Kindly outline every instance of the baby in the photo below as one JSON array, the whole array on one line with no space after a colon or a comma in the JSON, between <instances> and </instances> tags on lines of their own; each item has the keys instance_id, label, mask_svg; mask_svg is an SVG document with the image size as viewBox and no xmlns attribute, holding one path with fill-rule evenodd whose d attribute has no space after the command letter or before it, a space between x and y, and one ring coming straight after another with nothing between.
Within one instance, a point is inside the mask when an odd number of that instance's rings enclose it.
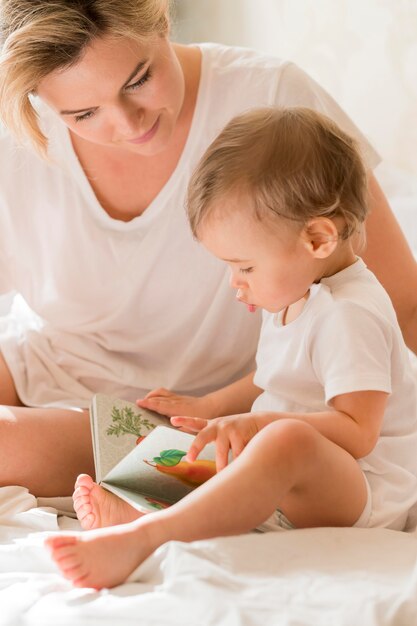
<instances>
[{"instance_id":1,"label":"baby","mask_svg":"<svg viewBox=\"0 0 417 626\"><path fill-rule=\"evenodd\" d=\"M232 287L251 313L259 307L263 310L263 323L257 354L256 372L207 397L188 399L160 389L138 404L155 408L162 397L171 415L177 406L179 415L170 419L174 425L197 434L186 459L193 462L207 443L215 441L217 475L168 509L139 517L139 512L83 475L77 481L73 502L85 533L50 537L46 542L63 574L77 586L101 588L121 584L137 566L158 547L169 540L189 541L246 533L256 528L263 530L325 526L404 528L408 511L417 498L417 433L415 385L408 367L408 356L391 302L381 285L353 250L364 235L364 221L367 213L366 174L354 141L328 119L306 108L253 110L232 120L207 150L190 183L187 210L193 234L209 252L230 266Z\"/></svg>"}]
</instances>

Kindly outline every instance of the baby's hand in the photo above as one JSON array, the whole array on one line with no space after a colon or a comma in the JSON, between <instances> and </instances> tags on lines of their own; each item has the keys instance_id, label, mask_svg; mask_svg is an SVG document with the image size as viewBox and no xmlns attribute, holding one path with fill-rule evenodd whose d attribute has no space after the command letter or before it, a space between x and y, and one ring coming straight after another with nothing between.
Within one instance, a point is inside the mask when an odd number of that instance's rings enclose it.
<instances>
[{"instance_id":1,"label":"baby's hand","mask_svg":"<svg viewBox=\"0 0 417 626\"><path fill-rule=\"evenodd\" d=\"M216 468L218 472L228 465L228 460L229 450L231 450L234 459L240 454L247 444L257 433L259 429L258 425L253 414L244 414L222 417L209 420L198 417L192 417L176 416L171 418L172 424L190 432L197 432L194 442L190 447L184 461L193 462L208 443L214 441L216 446Z\"/></svg>"},{"instance_id":2,"label":"baby's hand","mask_svg":"<svg viewBox=\"0 0 417 626\"><path fill-rule=\"evenodd\" d=\"M180 395L163 388L158 388L150 392L142 399L137 399L136 404L140 407L152 410L169 417L180 414L186 416L199 415L207 419L214 417L214 410L211 401L206 396L196 397L184 395Z\"/></svg>"}]
</instances>

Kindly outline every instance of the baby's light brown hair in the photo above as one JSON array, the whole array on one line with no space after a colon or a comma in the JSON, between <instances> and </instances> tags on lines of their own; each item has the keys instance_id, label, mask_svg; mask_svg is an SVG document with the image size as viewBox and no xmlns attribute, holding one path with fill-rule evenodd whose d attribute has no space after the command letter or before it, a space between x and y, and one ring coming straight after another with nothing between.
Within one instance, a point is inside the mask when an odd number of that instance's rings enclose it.
<instances>
[{"instance_id":1,"label":"baby's light brown hair","mask_svg":"<svg viewBox=\"0 0 417 626\"><path fill-rule=\"evenodd\" d=\"M343 240L360 231L367 214L367 175L356 142L327 117L307 108L295 107L286 109L270 108L256 109L238 116L231 120L206 151L192 177L188 188L187 211L192 232L196 238L208 217L218 214L218 204L234 194L247 198L257 219L284 218L299 224L300 229L311 219L316 217L343 218L343 226L339 235Z\"/></svg>"}]
</instances>

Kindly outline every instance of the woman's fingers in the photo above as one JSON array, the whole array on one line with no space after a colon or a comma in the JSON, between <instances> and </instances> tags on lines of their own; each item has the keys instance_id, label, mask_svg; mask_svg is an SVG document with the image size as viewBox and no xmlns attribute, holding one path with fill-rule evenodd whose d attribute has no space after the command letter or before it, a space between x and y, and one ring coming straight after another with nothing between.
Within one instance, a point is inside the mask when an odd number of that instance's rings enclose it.
<instances>
[{"instance_id":1,"label":"woman's fingers","mask_svg":"<svg viewBox=\"0 0 417 626\"><path fill-rule=\"evenodd\" d=\"M158 397L154 397L141 399L136 401L137 406L147 409L152 410L156 412L169 417L178 412L178 406L173 402L171 398L167 397L165 398L160 396Z\"/></svg>"},{"instance_id":2,"label":"woman's fingers","mask_svg":"<svg viewBox=\"0 0 417 626\"><path fill-rule=\"evenodd\" d=\"M145 398L143 398L144 400L155 397L168 397L173 394L172 393L172 392L164 388L159 388L152 390L146 394Z\"/></svg>"},{"instance_id":3,"label":"woman's fingers","mask_svg":"<svg viewBox=\"0 0 417 626\"><path fill-rule=\"evenodd\" d=\"M185 415L192 416L199 413L200 402L198 398L187 396L180 396L163 389L150 392L145 398L136 400L136 404L140 407L152 410L169 417L180 415Z\"/></svg>"}]
</instances>

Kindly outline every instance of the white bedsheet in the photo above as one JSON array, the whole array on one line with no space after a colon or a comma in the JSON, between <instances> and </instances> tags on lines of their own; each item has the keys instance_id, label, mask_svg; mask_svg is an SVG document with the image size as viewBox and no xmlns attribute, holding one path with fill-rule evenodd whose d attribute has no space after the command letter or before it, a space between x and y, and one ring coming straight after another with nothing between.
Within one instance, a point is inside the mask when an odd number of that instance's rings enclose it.
<instances>
[{"instance_id":1,"label":"white bedsheet","mask_svg":"<svg viewBox=\"0 0 417 626\"><path fill-rule=\"evenodd\" d=\"M74 589L59 574L43 545L44 537L58 530L58 519L54 509L36 508L36 500L22 487L4 487L0 492L0 624L91 626L97 624L143 624L147 626L270 626L290 625L337 626L411 626L417 623L417 533L379 530L321 528L217 539L187 544L172 542L163 546L134 572L133 581L112 590L99 591ZM78 522L67 517L60 517L60 527L77 530Z\"/></svg>"}]
</instances>

